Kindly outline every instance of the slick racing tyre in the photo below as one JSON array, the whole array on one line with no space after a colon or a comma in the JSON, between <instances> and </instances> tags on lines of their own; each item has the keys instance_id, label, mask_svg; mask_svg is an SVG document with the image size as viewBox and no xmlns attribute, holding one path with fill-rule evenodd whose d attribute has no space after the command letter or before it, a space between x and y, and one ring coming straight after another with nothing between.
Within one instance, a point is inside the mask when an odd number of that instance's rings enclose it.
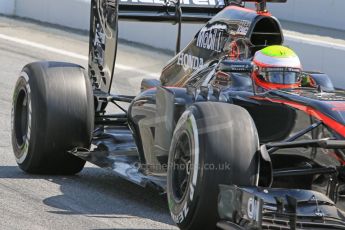
<instances>
[{"instance_id":1,"label":"slick racing tyre","mask_svg":"<svg viewBox=\"0 0 345 230\"><path fill-rule=\"evenodd\" d=\"M171 215L174 221L180 229L186 230L197 229L215 229L219 218L217 212L217 202L219 191L219 184L246 186L256 185L258 173L258 156L257 151L259 147L259 143L257 131L252 118L246 110L238 106L224 103L212 102L202 102L195 104L183 113L177 124L175 129L169 154L167 188L168 203Z\"/></svg>"},{"instance_id":2,"label":"slick racing tyre","mask_svg":"<svg viewBox=\"0 0 345 230\"><path fill-rule=\"evenodd\" d=\"M89 148L94 124L94 112L92 88L83 68L77 65L57 62L36 62L28 65L24 67L16 84L13 97L12 116L12 144L15 157L17 163L21 169L28 173L47 174L74 174L79 172L84 168L85 161L78 158L66 152L76 147L82 147Z\"/></svg>"}]
</instances>

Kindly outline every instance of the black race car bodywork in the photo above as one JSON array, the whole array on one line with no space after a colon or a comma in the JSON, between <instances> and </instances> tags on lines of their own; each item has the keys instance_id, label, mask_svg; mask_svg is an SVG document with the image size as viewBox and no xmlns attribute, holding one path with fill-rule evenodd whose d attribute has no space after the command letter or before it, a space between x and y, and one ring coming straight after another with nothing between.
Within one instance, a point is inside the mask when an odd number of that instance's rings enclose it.
<instances>
[{"instance_id":1,"label":"black race car bodywork","mask_svg":"<svg viewBox=\"0 0 345 230\"><path fill-rule=\"evenodd\" d=\"M257 1L257 10L251 10L243 7L242 1L201 1L163 2L141 3L137 1L92 0L90 36L89 73L93 89L95 112L95 129L93 133L91 150L78 145L70 153L104 168L109 168L124 178L143 186L153 186L163 191L167 190L167 165L176 126L182 115L189 107L202 102L222 103L239 106L249 112L257 130L260 146L256 154L257 173L255 186L221 185L218 206L220 220L218 226L224 229L284 229L307 228L345 229L345 175L345 92L334 88L327 75L321 73L305 72L303 77L306 82L303 87L292 89L261 91L254 84L250 76L252 70L251 59L256 51L270 45L282 45L284 39L279 21L266 10L266 1ZM114 75L117 45L118 19L145 21L165 21L177 23L179 28L182 21L193 22L207 22L186 47L180 51L180 28L176 46L177 54L163 69L159 80L144 79L142 83L142 92L136 97L109 94ZM108 104L118 105L117 101L130 103L129 109L122 114L109 115L105 113ZM175 223L181 223L187 215L188 210L184 209L179 215L172 215ZM242 145L248 145L243 137Z\"/></svg>"},{"instance_id":2,"label":"black race car bodywork","mask_svg":"<svg viewBox=\"0 0 345 230\"><path fill-rule=\"evenodd\" d=\"M262 156L260 178L256 188L244 188L233 186L222 186L220 192L219 207L220 217L224 219L218 226L226 229L237 228L269 228L284 229L325 227L326 228L344 228L345 221L344 212L339 210L345 208L342 192L345 185L345 91L335 90L327 75L319 73L306 72L304 77L313 79L318 86L263 92L258 92L250 77L251 67L250 59L256 51L269 45L283 45L283 36L280 24L265 8L265 1L257 1L257 11L244 8L241 1L235 1L225 5L218 3L207 7L207 14L195 5L182 5L182 16L178 5L173 7L142 4L126 1L120 3L113 1L93 1L93 16L91 20L90 73L100 91L97 103L108 103L105 99L109 92L116 49L117 18L130 20L149 21L163 20L180 22L184 21L195 22L208 21L185 48L178 52L174 58L163 68L160 80L143 80L142 93L132 100L122 96L114 96L113 100L131 102L127 117L112 119L99 116L97 121L107 123L111 121L122 128L102 128L100 136L106 135L107 139L95 138L94 143L98 146L106 146L106 151L95 150L86 154L75 151L75 154L103 167L110 167L126 178L142 185L151 184L166 190L166 179L164 166L168 161L169 150L176 123L183 112L193 103L204 101L231 103L245 108L250 114L258 131L261 146L260 151ZM105 107L98 106L100 115ZM179 49L179 37L176 48ZM209 5L213 1L205 1ZM106 74L98 74L102 70ZM100 42L100 37L106 38Z\"/></svg>"}]
</instances>

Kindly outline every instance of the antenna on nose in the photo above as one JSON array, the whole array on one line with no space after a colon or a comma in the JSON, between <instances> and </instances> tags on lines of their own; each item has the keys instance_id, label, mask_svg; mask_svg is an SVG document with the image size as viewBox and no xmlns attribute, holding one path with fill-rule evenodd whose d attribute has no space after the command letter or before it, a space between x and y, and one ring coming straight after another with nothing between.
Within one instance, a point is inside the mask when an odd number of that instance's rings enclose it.
<instances>
[{"instance_id":1,"label":"antenna on nose","mask_svg":"<svg viewBox=\"0 0 345 230\"><path fill-rule=\"evenodd\" d=\"M268 12L267 7L266 0L259 0L254 4L256 4L256 8L258 12Z\"/></svg>"},{"instance_id":2,"label":"antenna on nose","mask_svg":"<svg viewBox=\"0 0 345 230\"><path fill-rule=\"evenodd\" d=\"M284 3L288 1L286 0L228 0L229 4L242 5L242 3L247 2L255 2L256 6L256 10L259 12L268 12L267 7L267 2L276 3Z\"/></svg>"}]
</instances>

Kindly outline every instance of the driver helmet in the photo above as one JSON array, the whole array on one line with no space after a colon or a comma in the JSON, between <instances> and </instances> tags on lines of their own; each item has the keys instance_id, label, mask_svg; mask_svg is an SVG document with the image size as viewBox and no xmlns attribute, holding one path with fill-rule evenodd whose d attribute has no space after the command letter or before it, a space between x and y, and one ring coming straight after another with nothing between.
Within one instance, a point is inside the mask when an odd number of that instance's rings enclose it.
<instances>
[{"instance_id":1,"label":"driver helmet","mask_svg":"<svg viewBox=\"0 0 345 230\"><path fill-rule=\"evenodd\" d=\"M277 89L295 88L300 87L301 83L301 64L299 58L293 50L284 46L278 45L272 45L274 46L269 46L256 52L253 59L254 69L252 76L256 85L264 90Z\"/></svg>"}]
</instances>

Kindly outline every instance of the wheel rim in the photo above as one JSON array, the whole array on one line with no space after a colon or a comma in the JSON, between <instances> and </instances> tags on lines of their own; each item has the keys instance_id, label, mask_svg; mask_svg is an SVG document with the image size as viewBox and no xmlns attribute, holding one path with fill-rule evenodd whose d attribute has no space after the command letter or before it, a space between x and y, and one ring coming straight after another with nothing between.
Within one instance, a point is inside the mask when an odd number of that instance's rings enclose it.
<instances>
[{"instance_id":1,"label":"wheel rim","mask_svg":"<svg viewBox=\"0 0 345 230\"><path fill-rule=\"evenodd\" d=\"M15 105L14 114L14 129L17 146L21 149L24 148L26 142L28 129L28 98L27 93L25 89L21 89L18 94Z\"/></svg>"},{"instance_id":2,"label":"wheel rim","mask_svg":"<svg viewBox=\"0 0 345 230\"><path fill-rule=\"evenodd\" d=\"M182 201L186 195L188 190L188 185L191 178L191 166L192 146L191 139L188 133L184 131L179 137L176 144L174 151L174 158L172 167L173 167L172 179L172 183L173 197L176 202Z\"/></svg>"}]
</instances>

